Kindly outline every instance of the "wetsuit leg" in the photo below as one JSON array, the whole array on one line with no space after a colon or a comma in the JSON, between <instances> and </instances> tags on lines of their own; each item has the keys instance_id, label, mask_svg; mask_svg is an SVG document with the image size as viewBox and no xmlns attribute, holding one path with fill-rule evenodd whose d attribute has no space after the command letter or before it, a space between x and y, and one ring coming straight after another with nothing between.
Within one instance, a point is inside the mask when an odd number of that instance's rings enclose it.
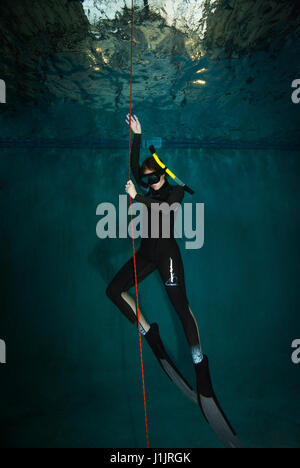
<instances>
[{"instance_id":1,"label":"wetsuit leg","mask_svg":"<svg viewBox=\"0 0 300 468\"><path fill-rule=\"evenodd\" d=\"M175 240L171 240L166 242L160 240L160 246L158 258L158 268L167 293L170 300L182 323L188 342L193 352L194 348L199 349L201 346L199 332L196 320L189 307L186 291L185 282L183 262L181 256L178 246Z\"/></svg>"},{"instance_id":2,"label":"wetsuit leg","mask_svg":"<svg viewBox=\"0 0 300 468\"><path fill-rule=\"evenodd\" d=\"M126 293L135 283L133 259L130 259L121 269L114 278L107 288L106 294L125 316L133 323L137 323L136 309L135 300ZM149 261L149 259L144 257L140 250L136 254L137 281L140 282L144 279L156 269L155 264ZM147 323L140 313L140 322L142 325Z\"/></svg>"}]
</instances>

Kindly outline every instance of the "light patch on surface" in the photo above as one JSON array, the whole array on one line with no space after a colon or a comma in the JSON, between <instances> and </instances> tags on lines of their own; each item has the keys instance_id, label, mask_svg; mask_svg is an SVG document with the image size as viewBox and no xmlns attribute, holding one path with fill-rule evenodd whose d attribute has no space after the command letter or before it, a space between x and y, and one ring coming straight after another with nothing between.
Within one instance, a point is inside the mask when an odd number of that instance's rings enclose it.
<instances>
[{"instance_id":1,"label":"light patch on surface","mask_svg":"<svg viewBox=\"0 0 300 468\"><path fill-rule=\"evenodd\" d=\"M90 53L87 54L88 56L94 64L97 64L97 61L95 57Z\"/></svg>"},{"instance_id":2,"label":"light patch on surface","mask_svg":"<svg viewBox=\"0 0 300 468\"><path fill-rule=\"evenodd\" d=\"M194 79L193 84L200 85L206 85L206 81L204 80L195 80Z\"/></svg>"},{"instance_id":3,"label":"light patch on surface","mask_svg":"<svg viewBox=\"0 0 300 468\"><path fill-rule=\"evenodd\" d=\"M209 5L211 13L215 11L214 5L217 4L218 0L210 0L208 3L207 0L191 0L187 3L186 0L149 0L148 3L151 10L164 18L169 26L173 26L182 31L197 31L202 37L207 29L207 22L205 18L206 14L206 6ZM112 2L111 0L84 0L83 7L86 15L90 23L94 25L98 23L100 19L115 19L121 14L124 7L131 8L131 0L116 0ZM134 6L143 9L144 5L143 0L134 0Z\"/></svg>"},{"instance_id":4,"label":"light patch on surface","mask_svg":"<svg viewBox=\"0 0 300 468\"><path fill-rule=\"evenodd\" d=\"M103 51L101 47L98 47L95 49L98 54L100 54L104 63L107 64L109 63L109 60L103 52Z\"/></svg>"}]
</instances>

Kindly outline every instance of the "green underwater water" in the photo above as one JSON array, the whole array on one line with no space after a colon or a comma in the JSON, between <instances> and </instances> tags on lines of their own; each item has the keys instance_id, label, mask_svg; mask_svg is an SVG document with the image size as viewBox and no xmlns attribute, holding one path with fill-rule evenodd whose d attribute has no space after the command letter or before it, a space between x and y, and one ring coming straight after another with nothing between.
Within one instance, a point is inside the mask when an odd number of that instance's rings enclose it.
<instances>
[{"instance_id":1,"label":"green underwater water","mask_svg":"<svg viewBox=\"0 0 300 468\"><path fill-rule=\"evenodd\" d=\"M128 153L117 150L10 150L0 152L0 180L2 217L1 240L1 336L7 343L7 364L1 367L0 409L1 447L146 447L138 337L137 331L106 297L105 290L108 283L132 253L131 239L98 239L96 235L96 207L103 201L117 203L127 179ZM209 357L215 390L243 445L247 447L300 447L300 367L291 362L291 342L300 336L299 305L299 157L298 152L238 150L178 150L159 151L175 173L196 191L195 196L186 195L185 201L205 203L205 244L201 250L185 250L183 240L179 241L184 261L188 296L192 310L198 321L204 350ZM206 423L199 409L186 399L163 373L145 341L143 348L150 440L150 447L220 447L219 442ZM194 386L195 380L190 354L179 320L169 304L158 276L155 272L139 286L141 309L150 322L158 321L163 340L179 368Z\"/></svg>"}]
</instances>

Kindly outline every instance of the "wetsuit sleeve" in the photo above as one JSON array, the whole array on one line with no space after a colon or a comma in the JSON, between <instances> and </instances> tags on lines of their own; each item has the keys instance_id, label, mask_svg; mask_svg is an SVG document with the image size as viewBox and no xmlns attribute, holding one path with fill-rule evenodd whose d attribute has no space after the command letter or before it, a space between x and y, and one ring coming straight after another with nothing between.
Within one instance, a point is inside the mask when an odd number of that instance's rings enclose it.
<instances>
[{"instance_id":1,"label":"wetsuit sleeve","mask_svg":"<svg viewBox=\"0 0 300 468\"><path fill-rule=\"evenodd\" d=\"M141 180L141 168L139 163L140 157L141 135L142 134L134 134L133 145L132 143L131 160L131 169L134 176L134 178L137 184L142 187L147 188L147 184L146 186Z\"/></svg>"},{"instance_id":2,"label":"wetsuit sleeve","mask_svg":"<svg viewBox=\"0 0 300 468\"><path fill-rule=\"evenodd\" d=\"M151 197L141 196L140 194L136 194L135 201L142 203L148 207L155 211L160 211L160 205L164 203L166 203L170 205L170 206L175 203L181 203L183 199L184 195L184 191L183 187L177 186L179 187L173 187L172 191L170 192L169 197L165 200L163 201L150 198Z\"/></svg>"}]
</instances>

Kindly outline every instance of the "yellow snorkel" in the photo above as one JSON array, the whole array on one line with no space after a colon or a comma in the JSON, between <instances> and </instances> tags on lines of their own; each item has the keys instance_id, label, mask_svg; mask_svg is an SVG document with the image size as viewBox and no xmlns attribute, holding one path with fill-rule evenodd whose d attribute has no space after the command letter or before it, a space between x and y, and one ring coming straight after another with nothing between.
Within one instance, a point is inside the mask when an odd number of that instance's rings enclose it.
<instances>
[{"instance_id":1,"label":"yellow snorkel","mask_svg":"<svg viewBox=\"0 0 300 468\"><path fill-rule=\"evenodd\" d=\"M185 191L189 192L190 194L194 194L194 191L178 178L175 174L170 171L167 167L159 158L156 153L155 149L153 145L152 144L149 148L149 149L157 164L163 169L165 173L171 177L177 184L183 187Z\"/></svg>"}]
</instances>

